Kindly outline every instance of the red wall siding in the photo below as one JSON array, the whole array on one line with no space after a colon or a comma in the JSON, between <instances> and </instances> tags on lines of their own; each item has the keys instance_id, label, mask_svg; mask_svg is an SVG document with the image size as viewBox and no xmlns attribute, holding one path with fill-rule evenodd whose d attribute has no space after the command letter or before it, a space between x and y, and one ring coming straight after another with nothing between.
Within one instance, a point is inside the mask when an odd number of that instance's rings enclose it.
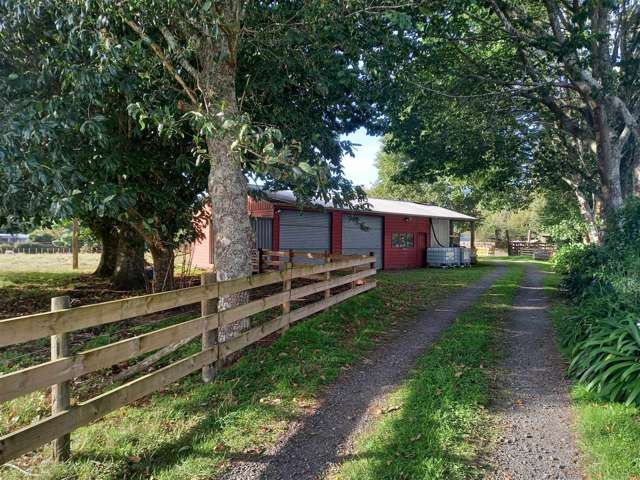
<instances>
[{"instance_id":1,"label":"red wall siding","mask_svg":"<svg viewBox=\"0 0 640 480\"><path fill-rule=\"evenodd\" d=\"M331 212L332 217L331 222L331 254L342 254L342 217L343 213L336 211Z\"/></svg>"},{"instance_id":2,"label":"red wall siding","mask_svg":"<svg viewBox=\"0 0 640 480\"><path fill-rule=\"evenodd\" d=\"M385 215L384 226L384 269L418 268L424 266L425 262L425 249L429 243L429 239L430 223L428 218L420 217L410 217L395 215ZM406 233L409 232L414 233L414 248L393 248L391 245L392 233Z\"/></svg>"},{"instance_id":3,"label":"red wall siding","mask_svg":"<svg viewBox=\"0 0 640 480\"><path fill-rule=\"evenodd\" d=\"M261 200L257 200L250 197L248 199L248 211L250 216L255 217L267 217L272 218L274 215L274 207L272 203L267 201Z\"/></svg>"},{"instance_id":4,"label":"red wall siding","mask_svg":"<svg viewBox=\"0 0 640 480\"><path fill-rule=\"evenodd\" d=\"M196 240L192 246L192 266L205 269L211 269L213 265L210 256L210 242L212 241L210 223L208 223L203 229L203 238ZM210 211L210 206L206 206L205 208Z\"/></svg>"},{"instance_id":5,"label":"red wall siding","mask_svg":"<svg viewBox=\"0 0 640 480\"><path fill-rule=\"evenodd\" d=\"M398 215L384 215L384 269L418 268L425 265L425 248L430 247L430 219L422 217L409 217ZM279 211L274 209L273 203L249 199L248 204L249 211L252 216L273 217L272 240L272 247L275 251L280 249L280 216ZM209 269L213 266L210 260L210 229L208 225L204 230L204 237L193 244L192 255L192 265L200 268ZM331 222L331 253L338 254L342 253L342 226L343 212L333 211ZM394 232L411 232L415 233L413 249L391 248L391 239Z\"/></svg>"}]
</instances>

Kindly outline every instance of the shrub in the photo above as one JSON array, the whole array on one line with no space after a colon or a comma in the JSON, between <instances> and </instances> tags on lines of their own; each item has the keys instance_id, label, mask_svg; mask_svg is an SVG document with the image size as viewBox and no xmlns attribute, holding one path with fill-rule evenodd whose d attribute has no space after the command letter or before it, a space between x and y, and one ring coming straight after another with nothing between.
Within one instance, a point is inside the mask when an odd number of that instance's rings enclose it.
<instances>
[{"instance_id":1,"label":"shrub","mask_svg":"<svg viewBox=\"0 0 640 480\"><path fill-rule=\"evenodd\" d=\"M626 405L636 402L640 394L640 330L634 317L629 316L624 319L607 319L599 321L591 328L587 339L578 342L572 352L572 361L568 371L586 385L587 390L596 392L601 396L612 401L625 401Z\"/></svg>"},{"instance_id":2,"label":"shrub","mask_svg":"<svg viewBox=\"0 0 640 480\"><path fill-rule=\"evenodd\" d=\"M56 237L53 231L44 229L39 229L29 233L29 237L30 241L35 243L50 244Z\"/></svg>"},{"instance_id":3,"label":"shrub","mask_svg":"<svg viewBox=\"0 0 640 480\"><path fill-rule=\"evenodd\" d=\"M555 270L564 275L563 284L575 305L574 314L567 316L559 327L562 345L571 351L570 374L585 384L587 388L610 400L640 403L640 331L638 327L640 315L640 216L640 201L635 199L628 202L608 224L603 247L572 245L561 248L554 257Z\"/></svg>"},{"instance_id":4,"label":"shrub","mask_svg":"<svg viewBox=\"0 0 640 480\"><path fill-rule=\"evenodd\" d=\"M597 278L597 274L602 267L606 262L606 252L600 247L590 245L576 244L570 244L560 248L554 255L553 260L554 269L559 273L565 275L563 286L573 295L580 295Z\"/></svg>"},{"instance_id":5,"label":"shrub","mask_svg":"<svg viewBox=\"0 0 640 480\"><path fill-rule=\"evenodd\" d=\"M619 251L620 247L624 250L635 249L637 251L640 246L640 199L636 198L632 198L626 202L624 206L618 211L608 224L605 233L604 243L614 249Z\"/></svg>"},{"instance_id":6,"label":"shrub","mask_svg":"<svg viewBox=\"0 0 640 480\"><path fill-rule=\"evenodd\" d=\"M552 263L556 272L565 275L572 271L579 261L584 251L590 247L588 245L572 243L561 247L554 253Z\"/></svg>"},{"instance_id":7,"label":"shrub","mask_svg":"<svg viewBox=\"0 0 640 480\"><path fill-rule=\"evenodd\" d=\"M586 228L584 222L571 218L573 219L565 219L555 223L547 227L547 230L553 241L557 245L565 245L578 244L584 236Z\"/></svg>"}]
</instances>

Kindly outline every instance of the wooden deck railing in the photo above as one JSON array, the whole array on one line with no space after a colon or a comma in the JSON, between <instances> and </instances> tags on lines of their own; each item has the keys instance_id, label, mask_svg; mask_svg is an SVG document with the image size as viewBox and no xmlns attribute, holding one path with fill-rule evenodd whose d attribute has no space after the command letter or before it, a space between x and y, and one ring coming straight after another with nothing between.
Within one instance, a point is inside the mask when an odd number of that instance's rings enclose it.
<instances>
[{"instance_id":1,"label":"wooden deck railing","mask_svg":"<svg viewBox=\"0 0 640 480\"><path fill-rule=\"evenodd\" d=\"M5 402L52 385L52 415L0 438L0 465L49 442L54 442L54 458L67 459L70 451L70 433L118 408L143 397L201 368L206 379L205 371L217 361L219 366L226 357L291 324L377 286L375 280L367 278L376 274L374 256L343 256L328 258L323 254L323 263L315 265L297 265L287 261L281 270L228 281L208 283L206 273L200 286L72 308L58 309L67 305L68 296L52 299L52 311L0 321L0 347L7 346L51 336L52 360L0 376L0 402ZM202 351L177 361L88 400L71 405L71 380L86 374L198 336L203 336ZM71 355L69 351L69 332L125 320L199 302L201 306L200 317L171 326ZM207 306L208 300L275 284L283 285L281 291L220 312L211 313ZM216 329L252 315L277 307L283 309L275 317L220 343L212 342ZM322 299L298 308L291 308L291 302L322 292ZM292 288L292 281L303 278L321 281ZM351 287L338 293L330 291L337 287ZM331 278L331 272L346 271L339 275ZM319 258L314 253L307 258ZM274 255L282 252L269 252Z\"/></svg>"}]
</instances>

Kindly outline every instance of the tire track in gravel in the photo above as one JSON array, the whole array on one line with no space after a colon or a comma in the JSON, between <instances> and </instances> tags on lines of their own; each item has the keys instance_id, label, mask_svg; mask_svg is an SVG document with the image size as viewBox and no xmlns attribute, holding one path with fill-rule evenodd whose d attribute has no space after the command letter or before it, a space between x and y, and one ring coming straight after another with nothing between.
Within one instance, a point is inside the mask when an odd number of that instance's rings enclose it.
<instances>
[{"instance_id":1,"label":"tire track in gravel","mask_svg":"<svg viewBox=\"0 0 640 480\"><path fill-rule=\"evenodd\" d=\"M499 266L476 283L457 292L434 309L420 313L415 320L402 326L402 331L337 380L328 390L318 408L307 416L293 422L274 448L260 455L245 458L232 464L222 478L226 480L248 480L252 479L291 480L315 479L321 477L333 466L352 452L354 439L376 420L375 412L385 397L399 386L414 365L417 359L462 312L476 302L506 271L505 266Z\"/></svg>"},{"instance_id":2,"label":"tire track in gravel","mask_svg":"<svg viewBox=\"0 0 640 480\"><path fill-rule=\"evenodd\" d=\"M499 421L502 435L498 441L498 445L490 461L493 467L491 478L495 480L513 480L552 479L575 480L584 478L578 466L579 457L572 428L573 423L570 407L569 384L565 377L566 365L556 346L553 326L547 313L548 300L544 291L544 274L536 267L528 265L523 283L516 296L511 317L504 326L504 343L506 355L498 374L498 385L502 392L493 408L500 417Z\"/></svg>"}]
</instances>

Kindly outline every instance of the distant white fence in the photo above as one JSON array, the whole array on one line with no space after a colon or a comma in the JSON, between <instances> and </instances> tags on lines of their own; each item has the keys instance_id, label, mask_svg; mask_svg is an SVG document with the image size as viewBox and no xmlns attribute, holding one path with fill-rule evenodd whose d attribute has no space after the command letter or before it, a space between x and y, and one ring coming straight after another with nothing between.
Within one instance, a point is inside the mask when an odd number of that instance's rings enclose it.
<instances>
[{"instance_id":1,"label":"distant white fence","mask_svg":"<svg viewBox=\"0 0 640 480\"><path fill-rule=\"evenodd\" d=\"M17 248L5 249L4 251L0 251L0 253L9 254L72 254L72 247L19 247ZM100 249L96 247L89 248L82 248L79 253L100 253Z\"/></svg>"}]
</instances>

